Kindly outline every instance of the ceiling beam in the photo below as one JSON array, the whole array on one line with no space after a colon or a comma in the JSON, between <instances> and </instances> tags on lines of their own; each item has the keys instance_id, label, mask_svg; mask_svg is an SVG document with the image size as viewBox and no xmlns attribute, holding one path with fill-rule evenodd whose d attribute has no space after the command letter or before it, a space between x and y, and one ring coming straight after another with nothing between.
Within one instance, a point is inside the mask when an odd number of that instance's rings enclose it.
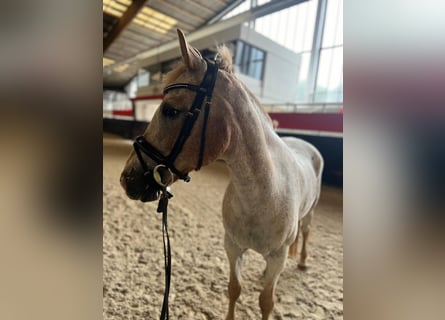
<instances>
[{"instance_id":1,"label":"ceiling beam","mask_svg":"<svg viewBox=\"0 0 445 320\"><path fill-rule=\"evenodd\" d=\"M188 34L187 39L190 43L204 37L220 31L225 30L236 25L240 25L245 22L250 21L287 8L310 0L274 0L276 1L271 1L263 5L252 8L247 11L225 20L219 21L216 23L205 26ZM120 64L124 64L126 63L130 64L134 63L138 64L143 64L143 60L147 59L153 56L159 55L171 49L179 47L177 39L173 39L162 44L156 47L140 53L130 58L120 61L116 64L104 67L105 71L113 68Z\"/></svg>"},{"instance_id":2,"label":"ceiling beam","mask_svg":"<svg viewBox=\"0 0 445 320\"><path fill-rule=\"evenodd\" d=\"M209 25L206 25L199 29L187 34L187 40L190 42L196 41L210 35L244 23L290 7L310 0L274 0L260 6L257 6L247 11L225 20L219 21ZM139 53L132 57L123 59L116 63L103 68L104 80L106 83L119 82L118 77L123 77L123 73L119 74L114 73L113 69L122 64L130 64L130 67L125 71L128 75L131 70L136 70L145 67L144 61L151 58L151 57L158 56L168 51L179 47L177 39L175 39L161 44L158 46Z\"/></svg>"},{"instance_id":3,"label":"ceiling beam","mask_svg":"<svg viewBox=\"0 0 445 320\"><path fill-rule=\"evenodd\" d=\"M133 0L131 4L120 18L118 22L114 26L112 30L108 33L107 37L103 39L103 52L105 53L110 46L113 42L120 34L124 29L134 18L138 13L145 5L148 0Z\"/></svg>"},{"instance_id":4,"label":"ceiling beam","mask_svg":"<svg viewBox=\"0 0 445 320\"><path fill-rule=\"evenodd\" d=\"M209 25L219 21L224 16L231 11L241 4L244 0L236 0L231 3L231 4L227 6L213 17L205 23L207 24L205 25Z\"/></svg>"}]
</instances>

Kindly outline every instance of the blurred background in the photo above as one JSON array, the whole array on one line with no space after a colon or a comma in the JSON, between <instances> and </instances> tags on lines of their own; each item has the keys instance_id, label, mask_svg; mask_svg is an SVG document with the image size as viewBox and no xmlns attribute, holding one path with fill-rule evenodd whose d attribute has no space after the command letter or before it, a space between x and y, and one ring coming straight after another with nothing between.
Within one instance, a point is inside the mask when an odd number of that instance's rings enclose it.
<instances>
[{"instance_id":1,"label":"blurred background","mask_svg":"<svg viewBox=\"0 0 445 320\"><path fill-rule=\"evenodd\" d=\"M0 214L0 319L97 319L101 318L102 290L102 133L101 100L102 84L100 59L102 47L101 32L102 11L100 2L62 1L43 0L14 2L2 1L0 5Z\"/></svg>"},{"instance_id":2,"label":"blurred background","mask_svg":"<svg viewBox=\"0 0 445 320\"><path fill-rule=\"evenodd\" d=\"M345 136L344 158L345 178L344 227L345 319L439 319L443 317L441 302L445 297L444 255L445 197L445 138L444 125L445 115L443 90L445 81L444 56L444 22L440 12L444 12L444 4L439 1L427 1L420 3L396 1L346 1L345 6L345 102L348 106L344 124Z\"/></svg>"}]
</instances>

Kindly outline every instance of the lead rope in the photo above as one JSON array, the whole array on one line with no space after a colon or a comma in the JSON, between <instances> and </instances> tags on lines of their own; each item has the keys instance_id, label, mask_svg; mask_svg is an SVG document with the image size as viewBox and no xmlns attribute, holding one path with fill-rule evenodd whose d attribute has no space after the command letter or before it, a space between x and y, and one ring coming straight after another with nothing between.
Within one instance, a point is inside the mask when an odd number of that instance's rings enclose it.
<instances>
[{"instance_id":1,"label":"lead rope","mask_svg":"<svg viewBox=\"0 0 445 320\"><path fill-rule=\"evenodd\" d=\"M168 303L170 286L171 270L171 253L169 236L168 231L167 215L168 201L172 196L171 192L170 194L165 187L162 191L161 197L158 204L157 212L162 214L162 224L163 242L164 256L165 278L165 286L164 295L161 313L160 320L169 320L169 314Z\"/></svg>"}]
</instances>

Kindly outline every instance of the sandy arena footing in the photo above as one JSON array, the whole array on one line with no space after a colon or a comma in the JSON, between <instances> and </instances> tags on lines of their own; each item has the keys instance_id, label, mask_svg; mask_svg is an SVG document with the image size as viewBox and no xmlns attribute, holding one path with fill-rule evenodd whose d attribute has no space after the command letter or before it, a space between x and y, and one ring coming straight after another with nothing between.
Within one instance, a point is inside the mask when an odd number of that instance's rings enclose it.
<instances>
[{"instance_id":1,"label":"sandy arena footing","mask_svg":"<svg viewBox=\"0 0 445 320\"><path fill-rule=\"evenodd\" d=\"M128 199L119 184L119 177L131 148L131 142L112 135L104 134L103 191L103 319L159 319L164 287L164 273L161 222L161 216L155 212L157 203L143 203ZM228 183L228 173L223 163L218 162L191 174L192 180L189 184L180 181L172 186L174 197L169 204L169 228L172 250L172 280L170 296L170 319L224 319L228 306L227 287L229 268L223 245L224 232L221 213L221 206L225 188ZM308 246L307 271L297 269L297 260L289 258L278 283L276 294L276 303L271 319L343 319L343 282L342 189L323 186L319 205L316 210ZM248 251L244 254L242 292L236 308L236 319L260 319L258 299L261 288L261 277L265 264L262 257L253 251Z\"/></svg>"}]
</instances>

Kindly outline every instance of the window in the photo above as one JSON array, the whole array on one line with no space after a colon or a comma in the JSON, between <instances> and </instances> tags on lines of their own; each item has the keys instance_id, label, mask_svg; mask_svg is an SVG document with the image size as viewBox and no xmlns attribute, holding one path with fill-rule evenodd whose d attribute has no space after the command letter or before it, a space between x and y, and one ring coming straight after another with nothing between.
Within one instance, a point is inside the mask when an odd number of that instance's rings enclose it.
<instances>
[{"instance_id":1,"label":"window","mask_svg":"<svg viewBox=\"0 0 445 320\"><path fill-rule=\"evenodd\" d=\"M261 80L263 75L263 70L265 58L265 52L250 45L242 41L237 41L236 45L236 49L234 63L237 68L237 71L241 73L257 79Z\"/></svg>"},{"instance_id":2,"label":"window","mask_svg":"<svg viewBox=\"0 0 445 320\"><path fill-rule=\"evenodd\" d=\"M323 38L321 48L314 99L315 102L343 102L343 0L328 0L327 5L325 23L323 31Z\"/></svg>"},{"instance_id":3,"label":"window","mask_svg":"<svg viewBox=\"0 0 445 320\"><path fill-rule=\"evenodd\" d=\"M310 0L288 8L259 18L249 25L254 30L287 48L301 55L301 63L298 78L296 102L343 102L343 0ZM237 44L235 51L235 64L240 72L260 79L262 75L262 70L264 63L264 53L258 59L258 64L255 63L255 53L251 54L252 47L246 44ZM255 1L245 1L225 17L233 16L247 10L252 6L261 6L271 0L257 0ZM316 20L319 13L319 21Z\"/></svg>"},{"instance_id":4,"label":"window","mask_svg":"<svg viewBox=\"0 0 445 320\"><path fill-rule=\"evenodd\" d=\"M308 87L308 75L310 63L310 51L308 52L301 53L301 57L300 68L298 77L297 94L296 100L298 101L302 101L306 102L307 93Z\"/></svg>"},{"instance_id":5,"label":"window","mask_svg":"<svg viewBox=\"0 0 445 320\"><path fill-rule=\"evenodd\" d=\"M314 0L305 2L260 18L256 19L255 24L255 30L265 36L295 52L301 54L301 61L299 74L297 75L298 79L297 92L296 101L302 101L307 102L308 82L308 77L310 62L310 56L314 34L318 0Z\"/></svg>"},{"instance_id":6,"label":"window","mask_svg":"<svg viewBox=\"0 0 445 320\"><path fill-rule=\"evenodd\" d=\"M150 73L148 71L144 70L139 70L137 78L137 86L140 87L148 86L149 84L150 77Z\"/></svg>"},{"instance_id":7,"label":"window","mask_svg":"<svg viewBox=\"0 0 445 320\"><path fill-rule=\"evenodd\" d=\"M343 45L343 0L328 0L327 5L325 24L323 34L323 41L322 46L323 48L336 46Z\"/></svg>"},{"instance_id":8,"label":"window","mask_svg":"<svg viewBox=\"0 0 445 320\"><path fill-rule=\"evenodd\" d=\"M317 78L316 89L314 99L317 102L339 102L343 101L343 47L337 47L333 48L321 49L320 60Z\"/></svg>"},{"instance_id":9,"label":"window","mask_svg":"<svg viewBox=\"0 0 445 320\"><path fill-rule=\"evenodd\" d=\"M255 30L261 34L297 53L306 52L311 51L316 16L317 8L317 1L308 1L277 12L262 17L255 20Z\"/></svg>"}]
</instances>

